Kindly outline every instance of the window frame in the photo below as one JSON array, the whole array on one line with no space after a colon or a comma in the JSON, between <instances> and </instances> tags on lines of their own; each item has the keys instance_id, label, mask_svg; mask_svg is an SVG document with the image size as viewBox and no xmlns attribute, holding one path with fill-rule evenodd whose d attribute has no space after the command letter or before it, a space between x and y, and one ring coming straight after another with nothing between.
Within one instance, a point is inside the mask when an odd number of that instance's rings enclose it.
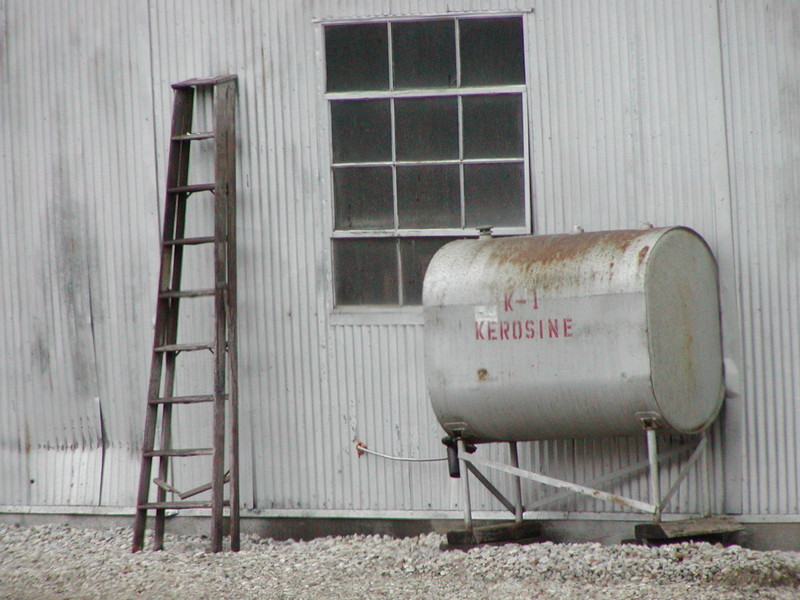
<instances>
[{"instance_id":1,"label":"window frame","mask_svg":"<svg viewBox=\"0 0 800 600\"><path fill-rule=\"evenodd\" d=\"M385 16L370 18L320 20L320 41L321 85L327 131L327 160L324 166L327 177L326 193L329 200L328 221L328 259L331 315L379 316L384 315L389 319L377 318L376 322L407 322L421 322L422 304L405 304L400 240L404 238L471 238L480 235L479 227L466 227L466 209L464 167L469 165L518 164L522 166L523 182L523 225L492 227L492 234L496 236L525 235L533 232L533 186L532 141L530 137L530 54L528 49L526 13L517 11L494 11L486 12L425 15ZM392 24L434 20L454 22L455 30L457 80L453 87L394 89ZM459 24L465 20L484 20L519 16L522 28L522 51L524 59L524 83L514 84L461 87L461 38ZM325 26L356 25L371 23L387 25L389 76L388 89L364 91L327 91ZM335 243L337 239L396 239L398 295L399 304L336 304ZM458 165L461 227L417 228L402 228L400 224L398 189L398 167ZM395 100L456 97L457 111L458 159L397 160ZM492 96L506 94L520 96L522 131L522 155L492 158L464 158L464 132L465 128L463 98L473 96ZM335 162L333 155L333 141L332 106L335 101L388 100L390 108L391 157L387 160L367 162ZM393 227L378 229L336 229L336 201L334 191L334 169L358 167L391 168L392 174Z\"/></svg>"}]
</instances>

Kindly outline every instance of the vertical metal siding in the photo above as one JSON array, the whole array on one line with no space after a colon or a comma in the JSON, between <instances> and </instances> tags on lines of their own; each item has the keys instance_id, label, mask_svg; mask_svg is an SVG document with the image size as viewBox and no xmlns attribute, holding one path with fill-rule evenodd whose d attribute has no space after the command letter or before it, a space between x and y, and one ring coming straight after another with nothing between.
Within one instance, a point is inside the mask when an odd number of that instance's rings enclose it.
<instances>
[{"instance_id":1,"label":"vertical metal siding","mask_svg":"<svg viewBox=\"0 0 800 600\"><path fill-rule=\"evenodd\" d=\"M22 396L21 379L18 375L18 361L0 360L0 475L6 483L3 502L21 504L29 502L27 491L28 469L25 449L28 443L25 424L24 405L12 399ZM18 262L22 238L6 234L6 227L16 223L16 213L13 202L3 201L0 205L0 223L6 224L0 236L0 274L3 280L0 290L0 305L3 311L3 317L0 321L0 333L8 347L22 348L22 329L12 325L20 322L20 303L16 300L17 272L11 266ZM15 183L13 158L17 154L8 142L10 133L4 126L0 146L0 171L3 183L3 198L17 198L17 187ZM0 81L11 82L10 39L9 29L11 17L7 1L3 0L0 4ZM0 124L10 123L12 112L10 104L0 98Z\"/></svg>"},{"instance_id":2,"label":"vertical metal siding","mask_svg":"<svg viewBox=\"0 0 800 600\"><path fill-rule=\"evenodd\" d=\"M3 306L7 316L0 327L5 341L0 389L0 410L4 416L2 469L17 470L10 485L2 487L0 502L11 504L70 504L131 503L132 496L126 493L137 448L132 447L130 391L143 389L142 371L150 301L142 302L142 290L150 286L153 261L147 260L156 238L146 236L142 215L154 215L152 178L142 176L152 171L152 143L146 18L135 8L97 2L76 12L66 3L47 4L3 2L3 114L4 135L3 252Z\"/></svg>"},{"instance_id":3,"label":"vertical metal siding","mask_svg":"<svg viewBox=\"0 0 800 600\"><path fill-rule=\"evenodd\" d=\"M352 442L358 438L377 450L404 456L442 455L441 434L426 399L421 326L416 318L387 320L333 316L329 238L332 227L321 20L507 9L525 11L535 227L539 233L634 227L643 222L692 225L711 242L721 265L729 381L735 392L724 426L713 429L716 501L756 514L797 514L798 348L797 209L798 175L797 56L797 8L790 3L611 1L335 1L297 2L152 0L147 3L94 3L77 11L64 1L43 6L15 0L0 0L0 113L4 142L0 148L3 194L0 245L4 347L0 362L0 475L0 504L133 504L154 306L164 171L172 100L169 84L184 78L239 73L238 146L243 503L260 509L437 510L457 508L459 490L440 463L409 465L356 457ZM643 438L528 443L522 453L522 463L556 476L586 481L646 458ZM178 439L198 440L208 431L200 410L179 421ZM698 508L696 476L682 486L672 510L689 511ZM542 506L546 510L613 510L603 503L571 498ZM207 311L199 304L182 323L181 336L202 335ZM201 465L175 469L177 486L198 484L207 477ZM628 495L647 496L643 475L613 488ZM181 371L182 385L199 385L200 358ZM526 485L525 501L531 505L552 490ZM500 508L486 492L475 497L476 509ZM186 275L199 283L205 275L199 260ZM745 358L738 354L740 298ZM489 450L495 459L508 455L504 445ZM198 229L209 224L207 215L191 222Z\"/></svg>"},{"instance_id":4,"label":"vertical metal siding","mask_svg":"<svg viewBox=\"0 0 800 600\"><path fill-rule=\"evenodd\" d=\"M713 239L718 218L712 200L727 188L724 122L716 115L724 115L715 2L685 2L660 3L622 2L557 2L541 3L536 12L536 57L547 69L538 83L543 98L541 135L533 135L538 169L536 212L541 232L563 232L578 224L593 229L629 227L648 221L658 224L681 223L694 226Z\"/></svg>"},{"instance_id":5,"label":"vertical metal siding","mask_svg":"<svg viewBox=\"0 0 800 600\"><path fill-rule=\"evenodd\" d=\"M716 2L657 2L537 2L530 54L538 64L539 79L532 83L542 119L533 123L536 225L539 233L563 233L578 225L591 230L638 227L644 221L657 225L684 224L695 228L709 240L717 255L729 262L732 248L726 237L730 219L722 79ZM553 443L551 450L539 452L545 472L556 470L576 479L597 477L606 465L626 466L643 458L644 442L633 444L584 441ZM683 488L671 508L684 511L696 506L696 487ZM627 493L646 495L646 481L633 479ZM576 506L605 510L604 505L581 500Z\"/></svg>"},{"instance_id":6,"label":"vertical metal siding","mask_svg":"<svg viewBox=\"0 0 800 600\"><path fill-rule=\"evenodd\" d=\"M731 152L737 267L741 274L741 301L745 317L743 337L747 380L745 414L744 512L755 514L798 514L800 510L800 483L798 479L798 445L800 382L800 325L798 321L799 275L797 233L800 221L797 199L800 194L800 60L800 7L792 1L754 3L737 1L720 3L722 10L728 120Z\"/></svg>"}]
</instances>

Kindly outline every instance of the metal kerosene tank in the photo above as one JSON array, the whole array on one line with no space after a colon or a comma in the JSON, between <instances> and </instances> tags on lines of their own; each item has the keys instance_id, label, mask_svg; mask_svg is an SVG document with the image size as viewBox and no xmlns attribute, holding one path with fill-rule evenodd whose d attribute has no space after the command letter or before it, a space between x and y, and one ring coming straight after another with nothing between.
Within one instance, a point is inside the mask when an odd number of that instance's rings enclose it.
<instances>
[{"instance_id":1,"label":"metal kerosene tank","mask_svg":"<svg viewBox=\"0 0 800 600\"><path fill-rule=\"evenodd\" d=\"M724 394L717 267L707 243L694 230L680 227L567 234L460 240L444 245L430 261L423 287L426 380L432 407L443 428L451 435L473 442L516 441L641 433L644 419L667 432L698 433L708 426L718 413Z\"/></svg>"}]
</instances>

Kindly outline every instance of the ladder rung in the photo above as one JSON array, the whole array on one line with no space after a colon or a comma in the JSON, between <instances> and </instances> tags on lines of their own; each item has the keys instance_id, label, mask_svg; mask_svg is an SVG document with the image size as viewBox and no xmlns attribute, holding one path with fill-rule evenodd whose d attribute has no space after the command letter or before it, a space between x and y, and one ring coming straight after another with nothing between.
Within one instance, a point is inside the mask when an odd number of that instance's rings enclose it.
<instances>
[{"instance_id":1,"label":"ladder rung","mask_svg":"<svg viewBox=\"0 0 800 600\"><path fill-rule=\"evenodd\" d=\"M208 191L213 191L215 188L215 183L203 183L201 184L196 184L181 186L172 187L167 189L167 193L185 193L189 194L197 192Z\"/></svg>"},{"instance_id":2,"label":"ladder rung","mask_svg":"<svg viewBox=\"0 0 800 600\"><path fill-rule=\"evenodd\" d=\"M175 344L160 346L153 349L157 352L174 352L189 351L212 350L214 344L206 343L196 343L192 344Z\"/></svg>"},{"instance_id":3,"label":"ladder rung","mask_svg":"<svg viewBox=\"0 0 800 600\"><path fill-rule=\"evenodd\" d=\"M208 508L212 508L212 502L208 501L175 501L171 502L158 502L142 504L137 508L142 509L185 509ZM223 500L223 506L230 506L230 500Z\"/></svg>"},{"instance_id":4,"label":"ladder rung","mask_svg":"<svg viewBox=\"0 0 800 600\"><path fill-rule=\"evenodd\" d=\"M163 490L167 492L175 494L180 496L180 492L163 479L159 478L154 478L153 483Z\"/></svg>"},{"instance_id":5,"label":"ladder rung","mask_svg":"<svg viewBox=\"0 0 800 600\"><path fill-rule=\"evenodd\" d=\"M210 482L197 487L192 489L185 492L178 492L178 495L182 500L199 494L212 489L214 484ZM223 484L230 482L230 471L225 473L223 480Z\"/></svg>"},{"instance_id":6,"label":"ladder rung","mask_svg":"<svg viewBox=\"0 0 800 600\"><path fill-rule=\"evenodd\" d=\"M148 402L151 404L185 404L198 403L213 402L215 399L214 395L195 395L191 396L179 396L156 398ZM227 400L228 396L227 394L223 394L223 398Z\"/></svg>"},{"instance_id":7,"label":"ladder rung","mask_svg":"<svg viewBox=\"0 0 800 600\"><path fill-rule=\"evenodd\" d=\"M172 84L172 89L177 89L191 87L198 87L218 85L219 84L237 80L237 75L232 74L230 75L225 75L209 78L195 78Z\"/></svg>"},{"instance_id":8,"label":"ladder rung","mask_svg":"<svg viewBox=\"0 0 800 600\"><path fill-rule=\"evenodd\" d=\"M211 288L211 289L184 290L172 291L163 291L159 293L159 298L181 298L198 297L213 296L215 293L215 289Z\"/></svg>"},{"instance_id":9,"label":"ladder rung","mask_svg":"<svg viewBox=\"0 0 800 600\"><path fill-rule=\"evenodd\" d=\"M167 240L163 241L163 245L167 246L172 245L193 245L213 243L216 239L212 236L208 236L206 237L182 238L171 240Z\"/></svg>"},{"instance_id":10,"label":"ladder rung","mask_svg":"<svg viewBox=\"0 0 800 600\"><path fill-rule=\"evenodd\" d=\"M153 450L144 452L144 455L148 457L181 457L204 456L213 455L215 449L211 448L194 448L192 449L181 449Z\"/></svg>"},{"instance_id":11,"label":"ladder rung","mask_svg":"<svg viewBox=\"0 0 800 600\"><path fill-rule=\"evenodd\" d=\"M173 136L171 139L174 141L190 141L210 139L215 137L215 132L210 131L208 132L196 132L188 133L180 135Z\"/></svg>"}]
</instances>

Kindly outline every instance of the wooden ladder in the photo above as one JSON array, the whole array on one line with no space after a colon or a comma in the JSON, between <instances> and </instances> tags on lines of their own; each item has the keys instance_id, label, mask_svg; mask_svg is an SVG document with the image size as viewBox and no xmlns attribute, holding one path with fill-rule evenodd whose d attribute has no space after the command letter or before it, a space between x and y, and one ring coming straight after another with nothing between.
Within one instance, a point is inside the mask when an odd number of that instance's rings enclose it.
<instances>
[{"instance_id":1,"label":"wooden ladder","mask_svg":"<svg viewBox=\"0 0 800 600\"><path fill-rule=\"evenodd\" d=\"M211 551L222 551L224 510L228 508L230 549L238 552L240 544L239 501L236 306L235 106L237 93L236 74L207 79L193 79L174 84L174 98L161 249L161 264L152 356L132 549L135 553L143 548L148 509L155 511L153 550L162 550L167 510L211 508ZM213 438L206 448L172 448L173 406L203 403L213 408ZM213 355L213 393L205 395L175 395L176 361L179 354L206 350ZM178 324L181 299L214 297L214 340L196 343L178 343ZM185 248L213 244L214 264L214 287L207 289L181 289L181 277ZM169 483L169 469L171 458L211 456L211 482L181 493ZM214 197L214 236L185 237L187 206L192 195L211 192ZM211 140L214 146L214 182L189 184L189 160L191 145L201 140ZM204 90L203 97L213 97L213 131L191 132L197 90ZM158 458L158 476L154 479L157 495L155 502L150 501L153 458ZM211 501L187 500L210 490ZM226 428L230 435L226 458ZM229 486L228 498L223 497L226 482Z\"/></svg>"}]
</instances>

